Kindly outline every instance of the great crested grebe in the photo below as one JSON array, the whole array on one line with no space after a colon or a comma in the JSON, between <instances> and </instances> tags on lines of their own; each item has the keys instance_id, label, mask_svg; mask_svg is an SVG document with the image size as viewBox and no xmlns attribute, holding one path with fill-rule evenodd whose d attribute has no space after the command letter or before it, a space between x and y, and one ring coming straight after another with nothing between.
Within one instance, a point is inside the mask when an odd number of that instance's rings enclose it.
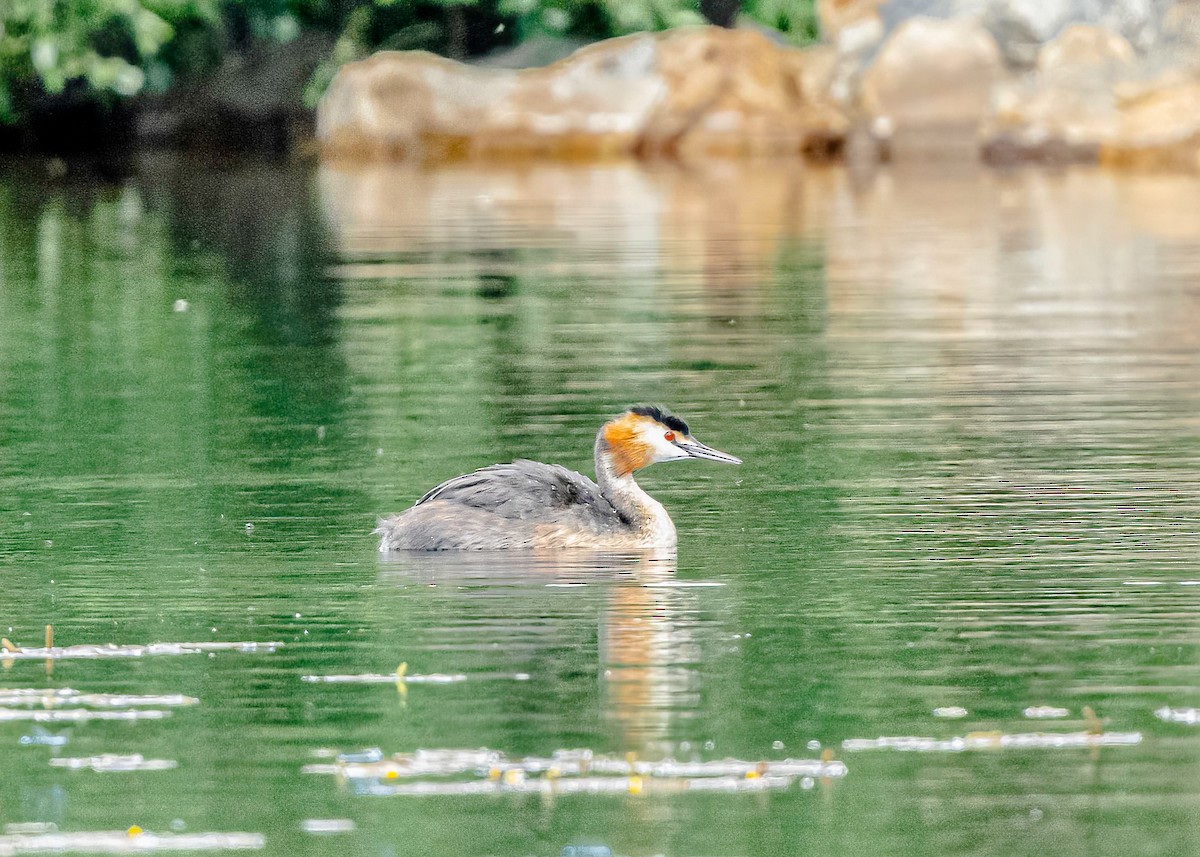
<instances>
[{"instance_id":1,"label":"great crested grebe","mask_svg":"<svg viewBox=\"0 0 1200 857\"><path fill-rule=\"evenodd\" d=\"M675 547L677 531L665 509L634 482L633 472L656 462L696 459L741 464L738 458L709 447L691 437L686 422L655 407L635 406L601 426L594 447L597 482L561 466L525 460L491 466L448 480L429 491L405 512L381 522L375 533L381 535L380 551L421 550L483 550L572 547L614 549Z\"/></svg>"}]
</instances>

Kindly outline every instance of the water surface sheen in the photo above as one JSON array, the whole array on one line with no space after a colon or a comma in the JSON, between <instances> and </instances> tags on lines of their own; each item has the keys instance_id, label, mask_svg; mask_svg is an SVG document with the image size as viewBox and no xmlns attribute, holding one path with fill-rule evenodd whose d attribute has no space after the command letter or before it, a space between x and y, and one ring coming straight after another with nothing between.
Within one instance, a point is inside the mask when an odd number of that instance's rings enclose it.
<instances>
[{"instance_id":1,"label":"water surface sheen","mask_svg":"<svg viewBox=\"0 0 1200 857\"><path fill-rule=\"evenodd\" d=\"M17 645L39 646L50 622L58 645L278 640L279 650L76 660L0 660L0 688L71 688L84 693L181 694L200 700L153 721L0 722L0 823L53 823L60 831L261 832L269 854L559 855L566 844L606 844L619 855L1180 854L1200 852L1200 736L1195 725L1158 720L1156 709L1200 707L1200 180L1081 172L997 174L968 168L874 174L762 166L314 169L156 159L123 181L49 180L27 163L0 171L0 631ZM377 515L398 511L444 477L525 455L590 472L591 439L604 417L642 400L672 406L704 441L746 460L740 468L694 463L655 466L641 481L675 516L679 554L378 557L370 531ZM519 758L573 747L637 759L814 758L830 747L848 774L761 793L379 796L300 769L369 746L392 752L485 747ZM894 735L946 739L995 732L995 748L957 752L843 751L842 741ZM1002 733L1141 733L1141 743L1088 750L999 746ZM109 753L177 761L165 770L99 772L50 766L50 759ZM442 684L312 682L301 676L387 675L403 663L408 674L467 677ZM1060 720L1027 720L1030 705L1067 709ZM318 835L311 820L341 819L335 831Z\"/></svg>"}]
</instances>

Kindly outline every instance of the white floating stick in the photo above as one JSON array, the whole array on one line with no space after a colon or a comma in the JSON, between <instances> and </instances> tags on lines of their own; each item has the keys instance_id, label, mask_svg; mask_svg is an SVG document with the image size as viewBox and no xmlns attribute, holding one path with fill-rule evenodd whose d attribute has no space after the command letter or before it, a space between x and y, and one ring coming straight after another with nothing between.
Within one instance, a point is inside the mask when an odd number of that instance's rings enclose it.
<instances>
[{"instance_id":1,"label":"white floating stick","mask_svg":"<svg viewBox=\"0 0 1200 857\"><path fill-rule=\"evenodd\" d=\"M887 736L871 739L848 739L842 742L843 749L849 752L881 749L914 752L961 752L971 750L1021 749L1069 749L1110 746L1129 746L1141 743L1141 733L1103 733L1085 732L1063 733L1028 733L1006 734L998 733L971 733L966 736L947 739L906 736Z\"/></svg>"},{"instance_id":2,"label":"white floating stick","mask_svg":"<svg viewBox=\"0 0 1200 857\"><path fill-rule=\"evenodd\" d=\"M199 699L179 694L153 695L115 694L94 693L86 694L70 688L14 688L0 690L0 705L8 706L25 705L58 706L74 706L96 708L128 708L142 706L181 707L199 704Z\"/></svg>"},{"instance_id":3,"label":"white floating stick","mask_svg":"<svg viewBox=\"0 0 1200 857\"><path fill-rule=\"evenodd\" d=\"M88 757L66 757L50 758L49 766L67 768L73 770L89 769L99 772L119 772L171 770L178 766L178 761L167 759L146 759L140 754L124 755L109 754Z\"/></svg>"},{"instance_id":4,"label":"white floating stick","mask_svg":"<svg viewBox=\"0 0 1200 857\"><path fill-rule=\"evenodd\" d=\"M13 721L56 722L84 722L97 720L118 721L141 720L157 720L167 718L173 713L169 710L157 709L93 710L81 708L38 710L0 708L0 722Z\"/></svg>"},{"instance_id":5,"label":"white floating stick","mask_svg":"<svg viewBox=\"0 0 1200 857\"><path fill-rule=\"evenodd\" d=\"M42 660L120 658L135 658L155 656L182 655L215 652L238 652L242 653L273 652L285 644L278 642L187 642L183 643L157 643L146 645L79 645L63 647L5 647L0 653L0 660Z\"/></svg>"},{"instance_id":6,"label":"white floating stick","mask_svg":"<svg viewBox=\"0 0 1200 857\"><path fill-rule=\"evenodd\" d=\"M1192 725L1200 723L1200 709L1192 708L1180 708L1176 709L1164 706L1154 712L1155 716L1166 722L1178 723Z\"/></svg>"},{"instance_id":7,"label":"white floating stick","mask_svg":"<svg viewBox=\"0 0 1200 857\"><path fill-rule=\"evenodd\" d=\"M114 854L138 854L150 851L213 851L262 849L265 845L265 836L257 833L218 833L214 832L179 834L146 832L134 825L125 831L118 831L18 834L0 836L0 857L38 853L58 853L72 851Z\"/></svg>"},{"instance_id":8,"label":"white floating stick","mask_svg":"<svg viewBox=\"0 0 1200 857\"><path fill-rule=\"evenodd\" d=\"M548 757L527 757L510 759L500 752L483 748L476 750L437 749L398 754L386 759L377 747L355 753L340 754L334 764L310 764L301 769L303 773L335 775L347 780L394 780L420 777L472 774L494 780L507 780L531 774L545 774L551 779L584 777L596 775L673 779L725 777L755 778L808 776L824 778L846 776L847 766L839 760L795 759L756 761L729 759L706 761L681 761L670 758L652 761L623 756L598 755L587 749L561 750Z\"/></svg>"}]
</instances>

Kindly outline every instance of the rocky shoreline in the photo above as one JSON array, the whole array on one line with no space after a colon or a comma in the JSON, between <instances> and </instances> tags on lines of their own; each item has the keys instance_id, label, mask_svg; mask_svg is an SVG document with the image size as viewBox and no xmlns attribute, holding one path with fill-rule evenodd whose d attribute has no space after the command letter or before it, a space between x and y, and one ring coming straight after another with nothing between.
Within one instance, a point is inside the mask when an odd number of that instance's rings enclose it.
<instances>
[{"instance_id":1,"label":"rocky shoreline","mask_svg":"<svg viewBox=\"0 0 1200 857\"><path fill-rule=\"evenodd\" d=\"M633 35L589 45L550 65L527 70L467 65L420 52L382 52L341 69L318 108L317 135L323 157L334 159L447 159L749 156L862 157L893 160L957 155L995 162L1092 162L1125 167L1200 168L1200 1L1130 0L1109 4L1056 0L1035 4L1018 0L823 0L817 4L825 41L798 49L757 30L700 27Z\"/></svg>"}]
</instances>

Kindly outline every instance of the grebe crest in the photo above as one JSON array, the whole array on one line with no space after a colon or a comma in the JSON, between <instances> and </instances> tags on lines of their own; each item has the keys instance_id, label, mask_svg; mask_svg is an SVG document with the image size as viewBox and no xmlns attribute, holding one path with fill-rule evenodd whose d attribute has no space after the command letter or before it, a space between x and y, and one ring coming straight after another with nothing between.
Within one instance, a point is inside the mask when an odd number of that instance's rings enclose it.
<instances>
[{"instance_id":1,"label":"grebe crest","mask_svg":"<svg viewBox=\"0 0 1200 857\"><path fill-rule=\"evenodd\" d=\"M485 550L531 548L582 547L608 549L675 547L677 534L667 511L632 479L635 472L654 463L694 459L740 464L739 458L709 447L692 437L687 422L655 406L635 406L605 423L597 435L594 450L597 481L560 466L525 460L491 466L445 481L425 494L409 510L381 522L375 532L381 536L380 551L417 550Z\"/></svg>"}]
</instances>

